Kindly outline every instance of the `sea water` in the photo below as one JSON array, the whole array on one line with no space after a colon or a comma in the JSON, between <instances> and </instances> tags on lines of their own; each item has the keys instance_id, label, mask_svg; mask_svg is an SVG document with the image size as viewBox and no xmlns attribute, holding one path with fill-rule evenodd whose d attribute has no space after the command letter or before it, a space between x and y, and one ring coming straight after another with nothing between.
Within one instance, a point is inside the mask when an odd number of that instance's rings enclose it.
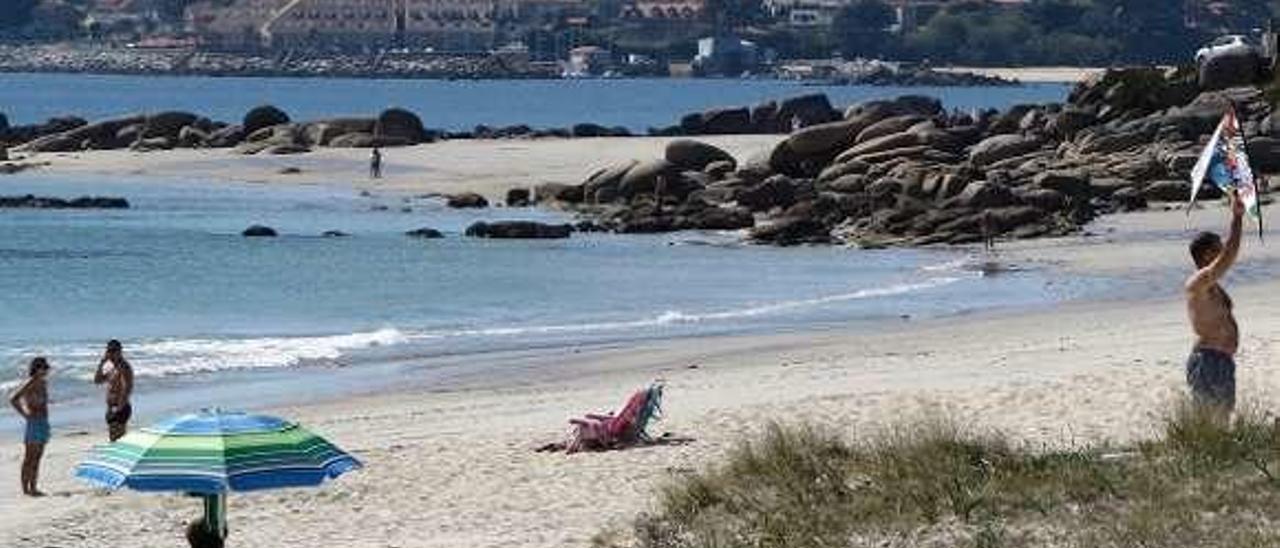
<instances>
[{"instance_id":1,"label":"sea water","mask_svg":"<svg viewBox=\"0 0 1280 548\"><path fill-rule=\"evenodd\" d=\"M186 110L236 124L247 110L259 104L275 104L298 120L353 116L372 116L386 107L401 106L417 112L428 127L466 131L480 124L495 126L526 124L535 127L566 127L582 122L625 127L637 132L678 123L683 114L716 107L743 106L808 93L826 93L838 108L868 99L917 94L940 98L947 109L1004 108L1017 103L1063 102L1069 86L1065 84L1041 83L995 88L828 86L811 86L789 81L681 79L474 81L208 77L132 76L64 74L0 74L0 113L7 114L13 124L37 123L51 116L76 115L90 119L134 113Z\"/></svg>"},{"instance_id":2,"label":"sea water","mask_svg":"<svg viewBox=\"0 0 1280 548\"><path fill-rule=\"evenodd\" d=\"M737 233L696 232L656 235L576 234L562 241L502 241L463 237L465 227L478 220L515 219L564 222L562 214L529 208L449 209L437 199L394 194L370 195L339 187L285 187L192 180L167 181L26 173L0 181L0 193L56 196L107 195L128 197L133 207L122 210L4 210L0 220L0 382L13 387L31 356L47 355L56 366L55 393L62 399L86 399L93 389L89 382L106 339L124 340L143 392L168 380L198 378L205 389L229 372L252 382L254 372L285 371L304 379L312 371L516 350L735 333L766 333L854 323L885 324L993 308L1040 306L1091 294L1101 282L1034 269L991 278L969 267L975 259L968 251L899 249L874 251L829 247L780 248L743 245ZM239 231L259 222L280 231L278 238L244 238ZM445 232L443 239L411 239L405 231L426 226ZM345 237L321 237L327 229L348 233Z\"/></svg>"}]
</instances>

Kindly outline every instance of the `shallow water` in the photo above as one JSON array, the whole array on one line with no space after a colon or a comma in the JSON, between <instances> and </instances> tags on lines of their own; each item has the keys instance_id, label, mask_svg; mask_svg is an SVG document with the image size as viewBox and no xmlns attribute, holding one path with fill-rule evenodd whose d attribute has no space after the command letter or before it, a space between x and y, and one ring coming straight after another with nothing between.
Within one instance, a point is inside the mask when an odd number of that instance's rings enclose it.
<instances>
[{"instance_id":1,"label":"shallow water","mask_svg":"<svg viewBox=\"0 0 1280 548\"><path fill-rule=\"evenodd\" d=\"M0 210L0 332L0 379L16 381L30 356L48 354L58 369L56 392L63 398L82 398L92 392L87 382L105 339L124 339L143 387L150 381L233 371L290 370L303 377L315 366L350 366L515 349L728 333L763 332L866 321L896 321L1001 307L1040 306L1105 290L1105 280L1059 279L1040 269L987 278L966 267L974 260L963 252L906 250L861 251L829 247L776 248L739 245L735 233L686 233L656 236L582 234L560 241L491 241L461 237L464 227L478 219L564 220L556 214L532 209L450 210L435 200L392 195L362 196L350 190L330 187L278 188L247 184L81 179L35 173L5 178L0 193L72 197L87 194L126 196L132 209L86 211ZM246 239L237 233L252 223L268 223L283 234L276 239ZM445 231L444 240L417 240L402 233L424 225ZM332 228L352 234L347 238L322 238L317 235Z\"/></svg>"}]
</instances>

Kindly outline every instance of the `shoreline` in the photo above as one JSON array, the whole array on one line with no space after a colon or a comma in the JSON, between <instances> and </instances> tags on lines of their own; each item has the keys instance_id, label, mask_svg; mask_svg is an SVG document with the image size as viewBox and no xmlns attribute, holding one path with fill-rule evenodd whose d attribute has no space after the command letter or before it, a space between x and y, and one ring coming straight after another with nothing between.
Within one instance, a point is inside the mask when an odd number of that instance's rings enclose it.
<instances>
[{"instance_id":1,"label":"shoreline","mask_svg":"<svg viewBox=\"0 0 1280 548\"><path fill-rule=\"evenodd\" d=\"M1181 364L1191 340L1175 286L1167 296L1131 301L1065 303L1038 312L993 312L910 323L883 331L847 327L817 332L652 341L587 351L564 347L533 358L496 357L509 374L467 379L464 366L455 382L272 407L270 411L294 418L363 459L367 468L322 488L231 497L232 539L239 546L313 545L324 539L348 546L463 547L503 545L533 548L589 545L591 537L609 527L624 528L670 474L702 466L770 421L810 421L852 436L902 423L907 417L946 414L967 427L999 429L1033 446L1131 440L1149 435L1163 407L1182 390ZM17 498L14 489L0 489L0 505L17 510L0 516L0 544L24 548L44 545L107 546L128 542L154 546L180 538L180 525L196 513L195 504L183 497L129 493L100 496L74 482L65 472L90 444L100 441L101 425L79 432L59 432L49 450L44 485L54 495L44 499ZM1155 245L1166 265L1182 264L1181 211L1115 216L1092 229L1109 236L1020 243L1003 252L1015 262L1056 264L1070 272L1143 272L1149 257L1130 253L1131 247ZM533 453L535 446L557 439L568 416L616 407L631 389L660 376L667 382L666 418L654 430L696 438L693 444L571 456ZM1266 279L1231 285L1244 330L1240 389L1243 406L1280 407L1280 364L1270 351L1280 340L1280 283ZM10 437L0 444L0 486L16 485L17 446ZM1241 267L1270 265L1277 252L1247 241ZM1221 213L1215 204L1192 218L1201 228L1221 225Z\"/></svg>"}]
</instances>

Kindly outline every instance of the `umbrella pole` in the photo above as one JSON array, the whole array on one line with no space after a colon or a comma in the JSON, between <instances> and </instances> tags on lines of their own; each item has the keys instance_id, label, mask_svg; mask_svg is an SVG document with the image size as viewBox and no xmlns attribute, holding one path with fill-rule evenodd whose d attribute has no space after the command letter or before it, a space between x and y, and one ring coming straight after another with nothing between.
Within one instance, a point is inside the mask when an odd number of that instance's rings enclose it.
<instances>
[{"instance_id":1,"label":"umbrella pole","mask_svg":"<svg viewBox=\"0 0 1280 548\"><path fill-rule=\"evenodd\" d=\"M204 506L204 522L208 532L215 534L221 539L225 539L227 535L226 510L226 497L225 493L218 493L216 494L203 496Z\"/></svg>"}]
</instances>

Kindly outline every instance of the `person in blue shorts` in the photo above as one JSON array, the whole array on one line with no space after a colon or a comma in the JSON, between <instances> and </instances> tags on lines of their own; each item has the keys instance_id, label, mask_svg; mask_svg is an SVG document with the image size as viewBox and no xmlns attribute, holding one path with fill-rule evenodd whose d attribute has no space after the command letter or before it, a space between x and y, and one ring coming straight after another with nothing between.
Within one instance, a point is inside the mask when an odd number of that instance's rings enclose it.
<instances>
[{"instance_id":1,"label":"person in blue shorts","mask_svg":"<svg viewBox=\"0 0 1280 548\"><path fill-rule=\"evenodd\" d=\"M25 453L21 471L22 490L25 495L36 497L44 495L37 487L40 462L43 456L45 447L51 436L51 431L48 416L48 396L47 379L50 367L45 357L36 357L29 364L27 380L9 397L10 404L25 420L25 430L24 435Z\"/></svg>"}]
</instances>

